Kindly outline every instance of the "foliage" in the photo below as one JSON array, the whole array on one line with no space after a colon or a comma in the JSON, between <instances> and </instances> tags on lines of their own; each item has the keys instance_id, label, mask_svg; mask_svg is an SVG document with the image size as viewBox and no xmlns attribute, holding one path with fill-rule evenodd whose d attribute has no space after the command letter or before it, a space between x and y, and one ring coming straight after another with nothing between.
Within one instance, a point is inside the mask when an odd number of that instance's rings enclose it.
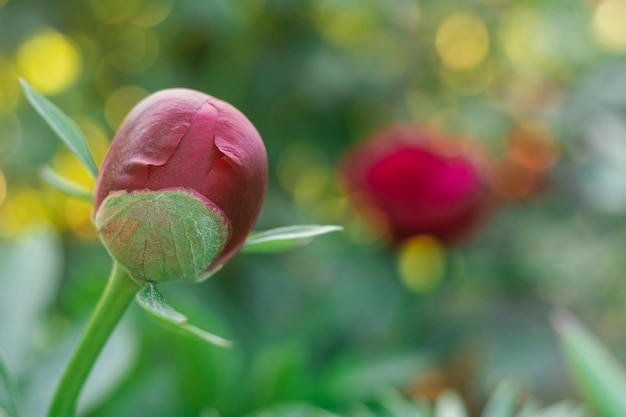
<instances>
[{"instance_id":1,"label":"foliage","mask_svg":"<svg viewBox=\"0 0 626 417\"><path fill-rule=\"evenodd\" d=\"M177 86L197 89L233 103L254 123L268 147L270 185L256 229L267 230L289 224L338 224L345 231L320 237L310 244L272 255L274 244L251 244L205 284L188 287L163 285L158 291L193 325L229 337L234 347L223 350L164 331L135 305L109 345L88 384L80 409L85 417L174 415L235 417L281 409L296 416L311 410L322 415L389 416L405 405L425 414L413 401L421 398L437 410L459 404L450 390L459 393L470 416L497 410L489 404L495 382L510 377L523 382L523 395L515 390L502 407L508 413L514 397L522 415L556 416L577 411L575 403L595 404L619 397L621 379L614 363L626 363L624 329L626 209L625 119L626 97L622 1L581 2L550 0L541 2L372 0L362 1L302 0L231 1L0 0L0 342L20 395L22 416L42 416L69 350L102 290L110 267L108 255L96 239L89 202L65 196L53 187L86 199L92 194L94 166L99 166L111 138L129 109L151 91ZM389 246L368 227L375 212L355 212L337 175L337 165L348 148L394 121L434 127L452 137L473 138L490 158L494 206L491 214L465 245L446 249L435 242ZM96 162L86 171L21 95L19 76L74 119ZM562 327L554 334L547 317L565 306L591 327L606 350L578 326ZM534 407L534 400L554 407ZM617 357L607 362L607 349Z\"/></svg>"}]
</instances>

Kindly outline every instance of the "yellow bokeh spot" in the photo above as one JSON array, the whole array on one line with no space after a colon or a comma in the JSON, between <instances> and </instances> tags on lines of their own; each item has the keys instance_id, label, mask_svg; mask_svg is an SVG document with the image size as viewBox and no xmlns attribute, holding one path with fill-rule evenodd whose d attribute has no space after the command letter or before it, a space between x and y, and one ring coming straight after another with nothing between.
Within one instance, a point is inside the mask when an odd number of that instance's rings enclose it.
<instances>
[{"instance_id":1,"label":"yellow bokeh spot","mask_svg":"<svg viewBox=\"0 0 626 417\"><path fill-rule=\"evenodd\" d=\"M420 235L409 239L403 243L399 250L398 268L401 277L406 286L411 290L415 292L424 292L434 289L442 280L445 273L445 256L444 249L440 242L434 237L427 235Z\"/></svg>"},{"instance_id":2,"label":"yellow bokeh spot","mask_svg":"<svg viewBox=\"0 0 626 417\"><path fill-rule=\"evenodd\" d=\"M19 48L17 54L17 61L19 72L37 90L45 94L57 94L69 88L76 80L80 74L82 66L82 61L80 53L76 46L64 35L53 30L46 29L26 40Z\"/></svg>"},{"instance_id":3,"label":"yellow bokeh spot","mask_svg":"<svg viewBox=\"0 0 626 417\"><path fill-rule=\"evenodd\" d=\"M0 173L0 204L1 206L6 196L6 180L1 170Z\"/></svg>"},{"instance_id":4,"label":"yellow bokeh spot","mask_svg":"<svg viewBox=\"0 0 626 417\"><path fill-rule=\"evenodd\" d=\"M318 201L332 181L332 173L328 168L321 166L316 167L309 167L301 172L298 176L294 185L293 192L294 200L301 205L309 205L314 202Z\"/></svg>"},{"instance_id":5,"label":"yellow bokeh spot","mask_svg":"<svg viewBox=\"0 0 626 417\"><path fill-rule=\"evenodd\" d=\"M79 160L68 150L63 149L54 156L51 164L54 171L61 175L63 177L73 182L88 188L93 188L95 181L88 172Z\"/></svg>"},{"instance_id":6,"label":"yellow bokeh spot","mask_svg":"<svg viewBox=\"0 0 626 417\"><path fill-rule=\"evenodd\" d=\"M96 17L103 22L109 24L131 19L138 14L142 7L142 0L90 0L89 2Z\"/></svg>"},{"instance_id":7,"label":"yellow bokeh spot","mask_svg":"<svg viewBox=\"0 0 626 417\"><path fill-rule=\"evenodd\" d=\"M480 65L486 58L489 52L489 36L486 26L483 21L474 15L469 13L457 13L446 18L442 23L437 31L435 42L436 49L445 66L453 70L462 71L472 70Z\"/></svg>"},{"instance_id":8,"label":"yellow bokeh spot","mask_svg":"<svg viewBox=\"0 0 626 417\"><path fill-rule=\"evenodd\" d=\"M98 238L97 233L91 221L92 208L92 204L84 201L71 198L67 198L65 206L65 220L70 230L79 237L90 240Z\"/></svg>"},{"instance_id":9,"label":"yellow bokeh spot","mask_svg":"<svg viewBox=\"0 0 626 417\"><path fill-rule=\"evenodd\" d=\"M558 64L555 42L555 35L549 21L536 11L524 9L514 9L504 16L500 31L500 36L505 52L515 65L540 71L553 68Z\"/></svg>"},{"instance_id":10,"label":"yellow bokeh spot","mask_svg":"<svg viewBox=\"0 0 626 417\"><path fill-rule=\"evenodd\" d=\"M131 21L136 25L144 27L152 27L157 25L167 18L170 14L173 8L173 0L155 0L145 3L141 10Z\"/></svg>"},{"instance_id":11,"label":"yellow bokeh spot","mask_svg":"<svg viewBox=\"0 0 626 417\"><path fill-rule=\"evenodd\" d=\"M371 45L372 40L375 40L379 36L384 35L378 19L375 12L369 7L361 5L342 4L332 1L319 2L314 5L312 16L323 36L329 41L340 46L347 47L355 47Z\"/></svg>"},{"instance_id":12,"label":"yellow bokeh spot","mask_svg":"<svg viewBox=\"0 0 626 417\"><path fill-rule=\"evenodd\" d=\"M110 127L114 130L116 130L130 110L136 104L148 94L145 90L137 86L127 86L115 90L107 99L105 105L105 117Z\"/></svg>"},{"instance_id":13,"label":"yellow bokeh spot","mask_svg":"<svg viewBox=\"0 0 626 417\"><path fill-rule=\"evenodd\" d=\"M0 236L15 236L28 227L40 224L51 222L51 215L41 195L35 190L28 188L23 188L10 193L4 202L0 207Z\"/></svg>"},{"instance_id":14,"label":"yellow bokeh spot","mask_svg":"<svg viewBox=\"0 0 626 417\"><path fill-rule=\"evenodd\" d=\"M599 42L607 49L614 52L626 52L626 0L606 0L599 3L595 10L593 17L593 27L595 35Z\"/></svg>"}]
</instances>

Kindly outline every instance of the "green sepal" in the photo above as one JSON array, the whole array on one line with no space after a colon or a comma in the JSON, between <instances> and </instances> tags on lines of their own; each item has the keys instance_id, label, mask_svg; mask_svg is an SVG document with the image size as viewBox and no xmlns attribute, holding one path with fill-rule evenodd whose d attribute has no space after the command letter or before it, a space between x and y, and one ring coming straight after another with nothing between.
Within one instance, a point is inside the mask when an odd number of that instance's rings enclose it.
<instances>
[{"instance_id":1,"label":"green sepal","mask_svg":"<svg viewBox=\"0 0 626 417\"><path fill-rule=\"evenodd\" d=\"M201 280L207 275L206 271L223 249L229 236L229 229L225 217L219 209L211 207L208 201L191 192L179 190L163 190L159 191L115 192L109 195L102 203L95 216L95 225L102 241L112 257L122 265L136 281L141 283L181 281L194 282Z\"/></svg>"},{"instance_id":2,"label":"green sepal","mask_svg":"<svg viewBox=\"0 0 626 417\"><path fill-rule=\"evenodd\" d=\"M185 315L175 310L165 302L164 298L154 284L149 284L136 295L136 300L138 304L164 327L175 332L186 335L201 341L207 343L224 348L228 348L232 346L232 342L221 337L208 332L189 324Z\"/></svg>"},{"instance_id":3,"label":"green sepal","mask_svg":"<svg viewBox=\"0 0 626 417\"><path fill-rule=\"evenodd\" d=\"M39 171L39 175L42 180L65 194L85 201L92 202L93 200L93 192L87 188L75 183L60 175L49 166L45 166Z\"/></svg>"},{"instance_id":4,"label":"green sepal","mask_svg":"<svg viewBox=\"0 0 626 417\"><path fill-rule=\"evenodd\" d=\"M242 251L246 252L267 253L281 252L290 249L307 244L316 236L343 230L343 227L334 225L295 225L293 226L282 227L260 232L252 232L244 244Z\"/></svg>"},{"instance_id":5,"label":"green sepal","mask_svg":"<svg viewBox=\"0 0 626 417\"><path fill-rule=\"evenodd\" d=\"M31 87L25 80L20 78L19 81L26 98L33 107L71 151L75 154L94 179L99 171L90 151L83 133L73 120L66 115L55 105Z\"/></svg>"}]
</instances>

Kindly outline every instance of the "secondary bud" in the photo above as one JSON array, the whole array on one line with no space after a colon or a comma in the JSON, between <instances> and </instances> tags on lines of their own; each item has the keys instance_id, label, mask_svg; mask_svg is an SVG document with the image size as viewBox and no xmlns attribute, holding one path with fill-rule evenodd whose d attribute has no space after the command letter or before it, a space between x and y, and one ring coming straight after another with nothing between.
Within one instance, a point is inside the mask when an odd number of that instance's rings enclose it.
<instances>
[{"instance_id":1,"label":"secondary bud","mask_svg":"<svg viewBox=\"0 0 626 417\"><path fill-rule=\"evenodd\" d=\"M117 132L98 176L94 207L96 227L103 242L113 257L125 267L136 280L157 282L178 280L198 281L232 257L243 244L259 214L267 185L267 156L261 137L247 118L233 106L200 92L186 89L169 89L152 94L132 109Z\"/></svg>"},{"instance_id":2,"label":"secondary bud","mask_svg":"<svg viewBox=\"0 0 626 417\"><path fill-rule=\"evenodd\" d=\"M393 241L398 242L413 236L424 234L431 235L448 244L457 242L468 235L485 215L490 201L486 179L486 164L477 147L470 142L446 138L415 126L392 126L379 132L368 140L350 150L344 158L341 168L341 173L347 189L353 197L353 203L366 211L376 211L378 221L373 226Z\"/></svg>"}]
</instances>

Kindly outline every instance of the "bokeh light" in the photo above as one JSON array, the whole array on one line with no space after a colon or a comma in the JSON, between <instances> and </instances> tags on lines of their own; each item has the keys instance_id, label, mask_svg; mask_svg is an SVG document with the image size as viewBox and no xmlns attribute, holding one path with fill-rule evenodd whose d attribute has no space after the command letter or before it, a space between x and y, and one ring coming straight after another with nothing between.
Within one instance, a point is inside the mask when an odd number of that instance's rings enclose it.
<instances>
[{"instance_id":1,"label":"bokeh light","mask_svg":"<svg viewBox=\"0 0 626 417\"><path fill-rule=\"evenodd\" d=\"M503 16L500 26L500 36L505 52L515 65L525 70L541 71L551 69L558 58L555 42L555 36L548 20L540 13L532 9L520 8L514 8Z\"/></svg>"},{"instance_id":2,"label":"bokeh light","mask_svg":"<svg viewBox=\"0 0 626 417\"><path fill-rule=\"evenodd\" d=\"M112 92L106 100L104 111L107 123L108 123L111 129L116 130L130 109L148 94L143 88L132 85L128 86L122 87Z\"/></svg>"},{"instance_id":3,"label":"bokeh light","mask_svg":"<svg viewBox=\"0 0 626 417\"><path fill-rule=\"evenodd\" d=\"M482 20L473 14L467 13L456 13L446 18L441 24L437 31L435 43L436 49L444 65L453 70L462 71L472 70L480 65L487 57L489 53L489 36L487 28Z\"/></svg>"},{"instance_id":4,"label":"bokeh light","mask_svg":"<svg viewBox=\"0 0 626 417\"><path fill-rule=\"evenodd\" d=\"M142 0L89 0L89 4L90 4L96 17L103 22L107 24L113 24L132 19L134 17L140 12L142 5Z\"/></svg>"},{"instance_id":5,"label":"bokeh light","mask_svg":"<svg viewBox=\"0 0 626 417\"><path fill-rule=\"evenodd\" d=\"M445 254L443 246L436 238L428 235L419 235L406 240L399 249L398 267L401 278L407 287L414 292L425 292L433 289L441 282L445 274Z\"/></svg>"},{"instance_id":6,"label":"bokeh light","mask_svg":"<svg viewBox=\"0 0 626 417\"><path fill-rule=\"evenodd\" d=\"M593 29L597 39L606 49L615 52L626 52L626 0L605 0L598 3L593 14Z\"/></svg>"},{"instance_id":7,"label":"bokeh light","mask_svg":"<svg viewBox=\"0 0 626 417\"><path fill-rule=\"evenodd\" d=\"M145 3L139 13L132 18L132 22L136 25L146 27L152 27L157 25L167 18L171 14L173 7L173 0L154 0Z\"/></svg>"},{"instance_id":8,"label":"bokeh light","mask_svg":"<svg viewBox=\"0 0 626 417\"><path fill-rule=\"evenodd\" d=\"M42 224L50 224L52 221L52 216L42 194L34 189L26 187L15 187L8 192L4 202L0 207L0 236L7 237L17 236L26 229L38 226Z\"/></svg>"},{"instance_id":9,"label":"bokeh light","mask_svg":"<svg viewBox=\"0 0 626 417\"><path fill-rule=\"evenodd\" d=\"M57 94L69 88L78 78L82 68L82 64L80 52L71 40L66 35L50 29L45 29L38 32L26 40L20 46L17 53L17 62L20 74L36 89L45 94Z\"/></svg>"}]
</instances>

